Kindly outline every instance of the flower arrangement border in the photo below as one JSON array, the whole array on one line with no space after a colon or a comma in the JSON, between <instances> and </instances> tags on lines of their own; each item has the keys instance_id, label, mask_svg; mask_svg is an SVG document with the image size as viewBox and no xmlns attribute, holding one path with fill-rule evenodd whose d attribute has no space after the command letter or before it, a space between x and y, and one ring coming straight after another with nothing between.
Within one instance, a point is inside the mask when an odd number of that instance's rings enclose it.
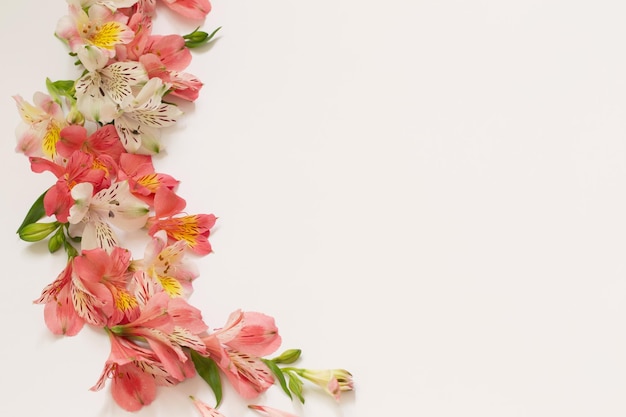
<instances>
[{"instance_id":1,"label":"flower arrangement border","mask_svg":"<svg viewBox=\"0 0 626 417\"><path fill-rule=\"evenodd\" d=\"M300 349L287 349L276 355L282 341L274 318L259 312L235 310L222 328L210 329L204 322L201 310L188 302L199 273L193 259L212 253L209 235L217 220L214 214L186 214L186 200L176 193L180 182L170 174L156 171L152 157L162 151L161 134L183 116L178 104L198 100L204 83L186 70L193 58L192 52L213 41L221 27L207 33L199 29L213 6L206 0L166 0L158 7L155 0L67 0L68 14L60 18L54 35L66 45L69 55L81 72L76 79L46 80L46 92L36 92L31 103L16 94L14 98L21 120L16 131L17 151L28 157L32 172L52 174L53 182L35 201L16 232L23 241L46 245L51 254L66 253L67 265L33 302L42 306L46 328L59 337L76 337L86 325L106 333L112 350L91 390L98 391L109 385L114 402L129 413L151 405L160 386L174 386L191 377L202 377L215 396L212 402L189 396L202 416L220 417L223 382L228 382L251 409L270 417L295 417L291 413L262 404L250 403L270 388L277 385L290 399L304 403L305 383L318 388L339 400L344 392L354 390L353 376L345 369L308 369L296 365L302 355ZM187 35L154 33L153 20L162 7L167 7L195 26ZM123 232L145 232L147 243L141 259L123 244Z\"/></svg>"}]
</instances>

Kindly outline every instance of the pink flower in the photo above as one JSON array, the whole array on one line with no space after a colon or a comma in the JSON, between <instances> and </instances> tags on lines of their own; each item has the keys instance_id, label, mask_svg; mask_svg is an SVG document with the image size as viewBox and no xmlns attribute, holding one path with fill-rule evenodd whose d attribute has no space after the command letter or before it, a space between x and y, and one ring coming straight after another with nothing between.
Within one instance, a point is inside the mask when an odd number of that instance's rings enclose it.
<instances>
[{"instance_id":1,"label":"pink flower","mask_svg":"<svg viewBox=\"0 0 626 417\"><path fill-rule=\"evenodd\" d=\"M296 415L280 410L271 407L259 405L249 405L248 407L251 409L262 412L263 414L268 416L269 417L297 417Z\"/></svg>"},{"instance_id":2,"label":"pink flower","mask_svg":"<svg viewBox=\"0 0 626 417\"><path fill-rule=\"evenodd\" d=\"M83 66L90 72L104 67L111 58L115 57L116 45L130 42L134 37L134 33L126 24L128 17L120 13L115 13L103 5L95 4L89 7L86 11L77 4L69 4L69 10L70 14L60 19L57 26L56 33L59 38L67 41L72 52L76 53Z\"/></svg>"},{"instance_id":3,"label":"pink flower","mask_svg":"<svg viewBox=\"0 0 626 417\"><path fill-rule=\"evenodd\" d=\"M18 128L16 134L18 142L16 151L23 153L28 156L44 157L49 160L54 160L57 155L56 145L60 137L60 132L63 127L67 125L62 108L59 104L52 100L51 96L38 92L33 95L34 106L27 102L19 95L14 96L22 122Z\"/></svg>"},{"instance_id":4,"label":"pink flower","mask_svg":"<svg viewBox=\"0 0 626 417\"><path fill-rule=\"evenodd\" d=\"M209 0L163 0L163 3L172 10L181 15L190 19L199 20L205 18L207 14L211 11L211 5ZM152 14L155 12L156 0L139 0L137 3L137 10L143 13Z\"/></svg>"},{"instance_id":5,"label":"pink flower","mask_svg":"<svg viewBox=\"0 0 626 417\"><path fill-rule=\"evenodd\" d=\"M60 335L73 336L79 333L85 322L83 318L79 316L74 307L72 296L71 285L73 270L73 262L69 261L66 267L52 283L45 287L39 299L35 300L34 303L39 304L45 304L44 311L44 319L47 327L53 334Z\"/></svg>"},{"instance_id":6,"label":"pink flower","mask_svg":"<svg viewBox=\"0 0 626 417\"><path fill-rule=\"evenodd\" d=\"M173 300L164 292L158 292L152 296L142 308L140 316L136 319L130 322L112 327L111 331L117 335L127 338L140 338L144 341L169 375L177 381L182 381L193 373L193 367L189 358L183 350L184 347L195 350L202 354L206 354L206 347L197 333L205 331L207 327L202 321L199 311L182 299ZM191 366L192 372L188 371Z\"/></svg>"},{"instance_id":7,"label":"pink flower","mask_svg":"<svg viewBox=\"0 0 626 417\"><path fill-rule=\"evenodd\" d=\"M213 358L237 392L244 398L255 398L274 384L274 377L267 365L261 360L260 356L271 353L277 349L280 343L280 337L277 332L273 319L259 313L244 313L237 311L230 316L226 326L203 338L211 357Z\"/></svg>"},{"instance_id":8,"label":"pink flower","mask_svg":"<svg viewBox=\"0 0 626 417\"><path fill-rule=\"evenodd\" d=\"M154 368L154 363L149 351L125 339L119 337L108 331L111 347L111 351L99 380L90 390L97 391L103 388L107 377L112 379L111 393L114 399L119 406L128 411L137 411L154 400L156 396L157 381L151 373L143 370Z\"/></svg>"},{"instance_id":9,"label":"pink flower","mask_svg":"<svg viewBox=\"0 0 626 417\"><path fill-rule=\"evenodd\" d=\"M103 249L84 250L81 256L75 258L74 263L75 272L81 279L87 289L93 294L103 293L102 287L107 290L106 299L101 300L104 305L112 301L112 304L103 311L107 314L102 321L110 324L116 324L125 319L131 321L138 317L140 313L138 301L127 289L128 280L131 275L128 271L130 263L130 251L116 246L110 254ZM96 286L101 290L95 291Z\"/></svg>"},{"instance_id":10,"label":"pink flower","mask_svg":"<svg viewBox=\"0 0 626 417\"><path fill-rule=\"evenodd\" d=\"M192 290L192 282L199 274L195 265L186 260L184 256L187 249L187 244L183 241L178 241L171 245L167 245L167 234L163 231L158 231L147 246L143 260L138 260L133 262L134 268L143 270L148 277L152 279L167 293L172 297L190 296Z\"/></svg>"},{"instance_id":11,"label":"pink flower","mask_svg":"<svg viewBox=\"0 0 626 417\"><path fill-rule=\"evenodd\" d=\"M281 338L279 334L273 318L267 315L256 312L244 312L238 310L230 314L225 327L214 332L215 336L224 344L233 349L252 355L260 357L268 355L276 351L281 343Z\"/></svg>"}]
</instances>

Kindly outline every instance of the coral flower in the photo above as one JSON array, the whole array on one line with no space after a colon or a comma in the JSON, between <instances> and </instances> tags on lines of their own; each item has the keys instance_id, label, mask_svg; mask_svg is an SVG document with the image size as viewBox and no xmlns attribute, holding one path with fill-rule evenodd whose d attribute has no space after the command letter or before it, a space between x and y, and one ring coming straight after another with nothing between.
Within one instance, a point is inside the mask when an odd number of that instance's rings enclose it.
<instances>
[{"instance_id":1,"label":"coral flower","mask_svg":"<svg viewBox=\"0 0 626 417\"><path fill-rule=\"evenodd\" d=\"M60 139L57 144L57 149L60 155L67 158L75 151L81 151L91 155L97 159L102 156L106 156L112 159L115 164L119 164L121 155L125 152L114 126L109 124L96 129L90 136L86 128L80 125L70 125L61 130L60 135ZM106 168L114 173L114 165Z\"/></svg>"},{"instance_id":2,"label":"coral flower","mask_svg":"<svg viewBox=\"0 0 626 417\"><path fill-rule=\"evenodd\" d=\"M148 222L149 230L149 234L153 235L160 230L164 230L169 238L174 241L185 241L193 252L199 255L205 255L211 252L212 248L208 240L210 234L210 230L214 225L216 221L216 217L212 214L198 214L162 219L150 218Z\"/></svg>"}]
</instances>

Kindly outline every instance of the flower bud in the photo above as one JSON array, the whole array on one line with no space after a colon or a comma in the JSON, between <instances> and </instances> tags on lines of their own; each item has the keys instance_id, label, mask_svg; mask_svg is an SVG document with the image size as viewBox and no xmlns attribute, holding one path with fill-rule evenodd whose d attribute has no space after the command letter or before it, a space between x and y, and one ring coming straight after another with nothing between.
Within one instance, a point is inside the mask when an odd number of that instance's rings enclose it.
<instances>
[{"instance_id":1,"label":"flower bud","mask_svg":"<svg viewBox=\"0 0 626 417\"><path fill-rule=\"evenodd\" d=\"M274 362L278 364L278 363L287 364L291 364L298 360L300 358L301 354L301 350L299 349L288 349L282 353L277 357L273 359Z\"/></svg>"},{"instance_id":2,"label":"flower bud","mask_svg":"<svg viewBox=\"0 0 626 417\"><path fill-rule=\"evenodd\" d=\"M51 254L55 252L61 248L65 241L65 236L63 230L63 228L59 228L55 234L49 239L48 244L48 248Z\"/></svg>"},{"instance_id":3,"label":"flower bud","mask_svg":"<svg viewBox=\"0 0 626 417\"><path fill-rule=\"evenodd\" d=\"M25 226L19 231L19 235L22 240L30 242L34 242L39 241L47 237L51 233L55 231L59 226L59 222L53 222L49 223L32 223Z\"/></svg>"},{"instance_id":4,"label":"flower bud","mask_svg":"<svg viewBox=\"0 0 626 417\"><path fill-rule=\"evenodd\" d=\"M346 370L342 369L320 370L315 370L301 369L298 373L301 377L310 381L319 386L336 399L339 400L342 391L351 391L353 388L353 379L351 374Z\"/></svg>"}]
</instances>

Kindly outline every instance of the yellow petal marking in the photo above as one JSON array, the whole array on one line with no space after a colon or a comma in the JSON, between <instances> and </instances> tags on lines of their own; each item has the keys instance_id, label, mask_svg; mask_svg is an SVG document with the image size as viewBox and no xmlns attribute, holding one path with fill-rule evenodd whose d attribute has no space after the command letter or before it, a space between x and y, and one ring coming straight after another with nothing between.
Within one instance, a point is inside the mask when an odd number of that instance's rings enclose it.
<instances>
[{"instance_id":1,"label":"yellow petal marking","mask_svg":"<svg viewBox=\"0 0 626 417\"><path fill-rule=\"evenodd\" d=\"M115 45L122 42L120 34L122 33L123 29L121 24L117 22L108 22L96 28L89 38L91 44L97 47L110 50L114 49Z\"/></svg>"},{"instance_id":2,"label":"yellow petal marking","mask_svg":"<svg viewBox=\"0 0 626 417\"><path fill-rule=\"evenodd\" d=\"M148 189L150 191L154 193L160 185L160 183L158 177L156 173L148 175L142 177L137 180L137 183Z\"/></svg>"},{"instance_id":3,"label":"yellow petal marking","mask_svg":"<svg viewBox=\"0 0 626 417\"><path fill-rule=\"evenodd\" d=\"M42 140L42 147L44 154L52 160L56 155L56 144L60 138L60 127L56 122L51 121L48 125L46 131Z\"/></svg>"},{"instance_id":4,"label":"yellow petal marking","mask_svg":"<svg viewBox=\"0 0 626 417\"><path fill-rule=\"evenodd\" d=\"M138 304L136 299L131 295L127 292L122 290L117 292L117 296L115 300L116 307L121 311L127 311L137 307Z\"/></svg>"},{"instance_id":5,"label":"yellow petal marking","mask_svg":"<svg viewBox=\"0 0 626 417\"><path fill-rule=\"evenodd\" d=\"M159 276L158 279L165 292L172 298L179 297L183 295L183 290L182 286L179 281L172 277L164 276Z\"/></svg>"}]
</instances>

